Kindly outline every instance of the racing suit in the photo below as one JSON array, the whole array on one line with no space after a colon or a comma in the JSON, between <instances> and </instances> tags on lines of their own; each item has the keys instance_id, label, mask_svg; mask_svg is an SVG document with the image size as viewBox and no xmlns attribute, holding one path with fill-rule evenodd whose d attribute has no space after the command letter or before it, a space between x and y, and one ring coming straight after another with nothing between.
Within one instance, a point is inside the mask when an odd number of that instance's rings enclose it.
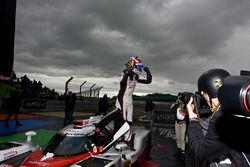
<instances>
[{"instance_id":1,"label":"racing suit","mask_svg":"<svg viewBox=\"0 0 250 167\"><path fill-rule=\"evenodd\" d=\"M145 67L144 70L146 73L146 79L140 79L138 75L131 71L127 70L127 69L122 72L120 76L120 89L117 97L116 104L116 108L120 109L122 112L122 113L124 120L128 122L130 126L132 125L133 117L133 98L132 98L134 90L136 86L137 82L145 84L150 84L152 80L152 76L148 68ZM131 136L129 134L128 139L129 142Z\"/></svg>"}]
</instances>

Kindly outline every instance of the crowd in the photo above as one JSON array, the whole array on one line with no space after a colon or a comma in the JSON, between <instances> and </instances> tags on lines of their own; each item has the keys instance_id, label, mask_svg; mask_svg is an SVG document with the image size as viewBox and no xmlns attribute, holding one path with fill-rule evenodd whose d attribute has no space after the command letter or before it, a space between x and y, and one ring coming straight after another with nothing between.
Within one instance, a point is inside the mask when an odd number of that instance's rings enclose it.
<instances>
[{"instance_id":1,"label":"crowd","mask_svg":"<svg viewBox=\"0 0 250 167\"><path fill-rule=\"evenodd\" d=\"M46 99L48 100L57 99L59 95L54 89L51 89L45 86L42 85L44 84L40 81L36 81L35 78L33 81L28 78L27 75L25 75L21 77L19 81L22 89L23 91L23 95L25 98L38 99Z\"/></svg>"},{"instance_id":2,"label":"crowd","mask_svg":"<svg viewBox=\"0 0 250 167\"><path fill-rule=\"evenodd\" d=\"M26 75L23 76L19 78L18 76L17 78L15 71L13 71L10 77L6 77L5 79L1 78L0 79L3 82L7 83L11 85L19 85L21 88L22 95L24 98L39 99L55 99L59 96L57 92L53 89L51 89L45 86L42 85L44 84L40 81L32 80Z\"/></svg>"},{"instance_id":3,"label":"crowd","mask_svg":"<svg viewBox=\"0 0 250 167\"><path fill-rule=\"evenodd\" d=\"M31 81L25 74L22 78L17 78L15 73L14 70L10 78L7 83L16 83L14 84L16 88L11 92L9 96L2 105L1 107L4 107L7 111L7 118L6 116L4 127L10 127L9 122L10 119L13 114L15 117L16 126L22 126L18 119L18 115L21 110L27 102L27 99L38 100L42 100L40 99L47 100L58 99L58 94L53 88L52 90L45 86L44 87L41 81L36 82L38 81L35 80Z\"/></svg>"}]
</instances>

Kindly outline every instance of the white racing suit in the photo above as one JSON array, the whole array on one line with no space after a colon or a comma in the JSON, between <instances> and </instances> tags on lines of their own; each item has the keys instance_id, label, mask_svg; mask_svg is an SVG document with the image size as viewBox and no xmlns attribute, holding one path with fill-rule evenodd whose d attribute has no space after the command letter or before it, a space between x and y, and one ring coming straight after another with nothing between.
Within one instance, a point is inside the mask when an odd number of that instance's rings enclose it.
<instances>
[{"instance_id":1,"label":"white racing suit","mask_svg":"<svg viewBox=\"0 0 250 167\"><path fill-rule=\"evenodd\" d=\"M139 76L133 72L129 72L126 70L125 70L121 73L120 78L120 88L116 101L116 108L121 110L123 115L124 120L127 121L130 126L132 126L133 116L133 98L132 98L134 90L136 86L137 82L147 84L151 83L152 79L152 76L149 70L146 71L146 78L142 79L139 79ZM125 141L130 141L131 139L131 129L129 132L125 134Z\"/></svg>"}]
</instances>

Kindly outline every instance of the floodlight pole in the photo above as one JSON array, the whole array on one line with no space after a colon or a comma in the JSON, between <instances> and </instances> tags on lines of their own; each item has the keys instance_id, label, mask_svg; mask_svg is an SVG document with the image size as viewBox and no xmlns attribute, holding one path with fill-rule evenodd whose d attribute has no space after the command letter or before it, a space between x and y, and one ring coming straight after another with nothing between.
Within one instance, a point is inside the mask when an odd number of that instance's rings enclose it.
<instances>
[{"instance_id":1,"label":"floodlight pole","mask_svg":"<svg viewBox=\"0 0 250 167\"><path fill-rule=\"evenodd\" d=\"M73 78L73 76L72 76L66 81L65 86L65 96L67 94L68 90L68 84Z\"/></svg>"},{"instance_id":2,"label":"floodlight pole","mask_svg":"<svg viewBox=\"0 0 250 167\"><path fill-rule=\"evenodd\" d=\"M102 86L98 88L98 98L99 96L100 90L104 87Z\"/></svg>"},{"instance_id":3,"label":"floodlight pole","mask_svg":"<svg viewBox=\"0 0 250 167\"><path fill-rule=\"evenodd\" d=\"M85 80L80 86L80 98L82 101L82 87L86 82Z\"/></svg>"},{"instance_id":4,"label":"floodlight pole","mask_svg":"<svg viewBox=\"0 0 250 167\"><path fill-rule=\"evenodd\" d=\"M97 93L95 92L100 88L98 87L94 89L93 88L94 93L94 97L97 97Z\"/></svg>"},{"instance_id":5,"label":"floodlight pole","mask_svg":"<svg viewBox=\"0 0 250 167\"><path fill-rule=\"evenodd\" d=\"M91 99L92 89L92 88L97 84L93 84L90 88L90 97Z\"/></svg>"}]
</instances>

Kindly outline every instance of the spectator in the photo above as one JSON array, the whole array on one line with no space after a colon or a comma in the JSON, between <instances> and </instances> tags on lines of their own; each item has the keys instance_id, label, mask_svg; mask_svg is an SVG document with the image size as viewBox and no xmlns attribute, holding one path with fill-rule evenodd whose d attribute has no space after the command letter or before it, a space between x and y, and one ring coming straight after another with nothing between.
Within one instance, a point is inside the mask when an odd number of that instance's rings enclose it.
<instances>
[{"instance_id":1,"label":"spectator","mask_svg":"<svg viewBox=\"0 0 250 167\"><path fill-rule=\"evenodd\" d=\"M98 111L97 115L106 115L106 114L108 110L109 105L107 96L105 93L102 98L100 98L98 106Z\"/></svg>"},{"instance_id":2,"label":"spectator","mask_svg":"<svg viewBox=\"0 0 250 167\"><path fill-rule=\"evenodd\" d=\"M74 110L76 99L76 98L75 94L70 91L69 91L67 95L66 94L64 101L65 99L65 115L64 126L66 126L72 123L73 121L73 116Z\"/></svg>"},{"instance_id":3,"label":"spectator","mask_svg":"<svg viewBox=\"0 0 250 167\"><path fill-rule=\"evenodd\" d=\"M151 99L147 99L145 106L145 112L148 113L152 113L153 109L154 111L155 105Z\"/></svg>"},{"instance_id":4,"label":"spectator","mask_svg":"<svg viewBox=\"0 0 250 167\"><path fill-rule=\"evenodd\" d=\"M153 111L154 113L155 105L151 99L147 99L146 101L145 108L146 117L144 117L148 120L153 120L154 115Z\"/></svg>"},{"instance_id":5,"label":"spectator","mask_svg":"<svg viewBox=\"0 0 250 167\"><path fill-rule=\"evenodd\" d=\"M11 94L9 100L8 98L7 106L8 114L6 118L6 120L4 126L5 127L10 127L9 122L10 117L11 117L14 113L15 117L16 126L21 126L23 125L19 122L18 117L18 115L20 108L22 104L22 97L21 90L19 89L14 90Z\"/></svg>"},{"instance_id":6,"label":"spectator","mask_svg":"<svg viewBox=\"0 0 250 167\"><path fill-rule=\"evenodd\" d=\"M12 71L12 73L10 79L14 82L18 82L18 79L16 75L15 71Z\"/></svg>"}]
</instances>

